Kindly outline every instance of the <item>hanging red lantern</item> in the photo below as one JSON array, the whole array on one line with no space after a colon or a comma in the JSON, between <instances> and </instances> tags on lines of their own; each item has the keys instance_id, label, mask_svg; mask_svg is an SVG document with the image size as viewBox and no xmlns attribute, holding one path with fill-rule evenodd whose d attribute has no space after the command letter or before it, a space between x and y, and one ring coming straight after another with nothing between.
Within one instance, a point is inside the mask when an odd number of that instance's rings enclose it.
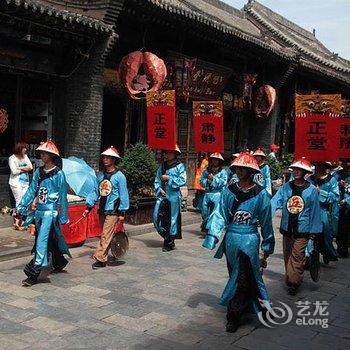
<instances>
[{"instance_id":1,"label":"hanging red lantern","mask_svg":"<svg viewBox=\"0 0 350 350\"><path fill-rule=\"evenodd\" d=\"M167 75L167 70L164 61L154 54L150 52L135 51L123 57L119 66L119 73L121 81L129 96L133 99L140 99L143 94L143 98L147 92L159 91ZM142 67L143 69L144 73L138 73Z\"/></svg>"},{"instance_id":2,"label":"hanging red lantern","mask_svg":"<svg viewBox=\"0 0 350 350\"><path fill-rule=\"evenodd\" d=\"M276 91L272 86L268 85L262 85L257 91L254 98L253 108L255 113L257 117L268 117L271 113L275 105L276 99Z\"/></svg>"},{"instance_id":3,"label":"hanging red lantern","mask_svg":"<svg viewBox=\"0 0 350 350\"><path fill-rule=\"evenodd\" d=\"M5 109L0 109L0 134L5 132L8 126L9 121L8 119L8 115Z\"/></svg>"}]
</instances>

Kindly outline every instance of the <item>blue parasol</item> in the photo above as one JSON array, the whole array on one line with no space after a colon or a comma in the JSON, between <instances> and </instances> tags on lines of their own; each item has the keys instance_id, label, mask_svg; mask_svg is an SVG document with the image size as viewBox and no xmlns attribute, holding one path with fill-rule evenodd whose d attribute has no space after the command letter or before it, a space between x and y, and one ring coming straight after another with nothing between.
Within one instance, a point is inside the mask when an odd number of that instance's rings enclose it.
<instances>
[{"instance_id":1,"label":"blue parasol","mask_svg":"<svg viewBox=\"0 0 350 350\"><path fill-rule=\"evenodd\" d=\"M74 157L62 158L62 169L66 177L66 180L71 189L75 192L76 195L86 198L88 194L95 190L97 187L97 180L95 171L82 159Z\"/></svg>"}]
</instances>

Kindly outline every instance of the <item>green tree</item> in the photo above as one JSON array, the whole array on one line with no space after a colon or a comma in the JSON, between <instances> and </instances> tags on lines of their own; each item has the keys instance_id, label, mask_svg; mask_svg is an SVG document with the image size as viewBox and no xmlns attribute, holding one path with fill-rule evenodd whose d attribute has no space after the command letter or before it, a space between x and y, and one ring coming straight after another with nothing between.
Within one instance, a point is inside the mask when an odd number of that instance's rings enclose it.
<instances>
[{"instance_id":1,"label":"green tree","mask_svg":"<svg viewBox=\"0 0 350 350\"><path fill-rule=\"evenodd\" d=\"M123 158L119 166L122 171L125 175L127 179L129 191L132 199L137 199L143 197L150 197L154 196L153 185L156 171L158 167L154 154L145 144L137 143L129 148L125 153Z\"/></svg>"}]
</instances>

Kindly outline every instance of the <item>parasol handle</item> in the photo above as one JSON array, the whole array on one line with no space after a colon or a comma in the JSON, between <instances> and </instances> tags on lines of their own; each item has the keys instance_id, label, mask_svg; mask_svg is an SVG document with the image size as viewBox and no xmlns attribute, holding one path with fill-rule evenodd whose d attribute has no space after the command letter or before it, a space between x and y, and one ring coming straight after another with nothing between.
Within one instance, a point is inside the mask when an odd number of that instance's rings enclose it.
<instances>
[{"instance_id":1,"label":"parasol handle","mask_svg":"<svg viewBox=\"0 0 350 350\"><path fill-rule=\"evenodd\" d=\"M87 218L85 216L81 216L78 220L69 225L69 228L73 227L77 225L79 223L84 219Z\"/></svg>"}]
</instances>

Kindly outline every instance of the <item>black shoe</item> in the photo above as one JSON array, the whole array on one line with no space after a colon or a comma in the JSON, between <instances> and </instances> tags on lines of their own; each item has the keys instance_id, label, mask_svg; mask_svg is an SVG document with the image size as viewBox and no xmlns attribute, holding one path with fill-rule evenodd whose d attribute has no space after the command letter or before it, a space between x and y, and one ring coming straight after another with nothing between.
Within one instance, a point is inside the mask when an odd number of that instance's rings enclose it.
<instances>
[{"instance_id":1,"label":"black shoe","mask_svg":"<svg viewBox=\"0 0 350 350\"><path fill-rule=\"evenodd\" d=\"M38 282L34 280L29 277L28 278L22 281L22 285L25 287L30 287L36 284Z\"/></svg>"},{"instance_id":2,"label":"black shoe","mask_svg":"<svg viewBox=\"0 0 350 350\"><path fill-rule=\"evenodd\" d=\"M97 270L97 269L106 267L106 263L104 262L97 261L92 264L92 268L93 270Z\"/></svg>"},{"instance_id":3,"label":"black shoe","mask_svg":"<svg viewBox=\"0 0 350 350\"><path fill-rule=\"evenodd\" d=\"M168 252L171 251L175 249L175 243L173 239L166 239L165 238L163 247L162 251L164 252Z\"/></svg>"},{"instance_id":4,"label":"black shoe","mask_svg":"<svg viewBox=\"0 0 350 350\"><path fill-rule=\"evenodd\" d=\"M165 252L169 252L175 249L175 244L171 245L167 245L162 248L162 251Z\"/></svg>"},{"instance_id":5,"label":"black shoe","mask_svg":"<svg viewBox=\"0 0 350 350\"><path fill-rule=\"evenodd\" d=\"M298 290L298 286L292 285L288 287L288 291L289 295L294 296L297 294Z\"/></svg>"},{"instance_id":6,"label":"black shoe","mask_svg":"<svg viewBox=\"0 0 350 350\"><path fill-rule=\"evenodd\" d=\"M330 261L330 260L327 256L323 255L323 263L326 265L328 265Z\"/></svg>"},{"instance_id":7,"label":"black shoe","mask_svg":"<svg viewBox=\"0 0 350 350\"><path fill-rule=\"evenodd\" d=\"M230 320L232 321L228 321L226 325L226 332L231 333L235 333L239 327L239 321L235 320Z\"/></svg>"}]
</instances>

